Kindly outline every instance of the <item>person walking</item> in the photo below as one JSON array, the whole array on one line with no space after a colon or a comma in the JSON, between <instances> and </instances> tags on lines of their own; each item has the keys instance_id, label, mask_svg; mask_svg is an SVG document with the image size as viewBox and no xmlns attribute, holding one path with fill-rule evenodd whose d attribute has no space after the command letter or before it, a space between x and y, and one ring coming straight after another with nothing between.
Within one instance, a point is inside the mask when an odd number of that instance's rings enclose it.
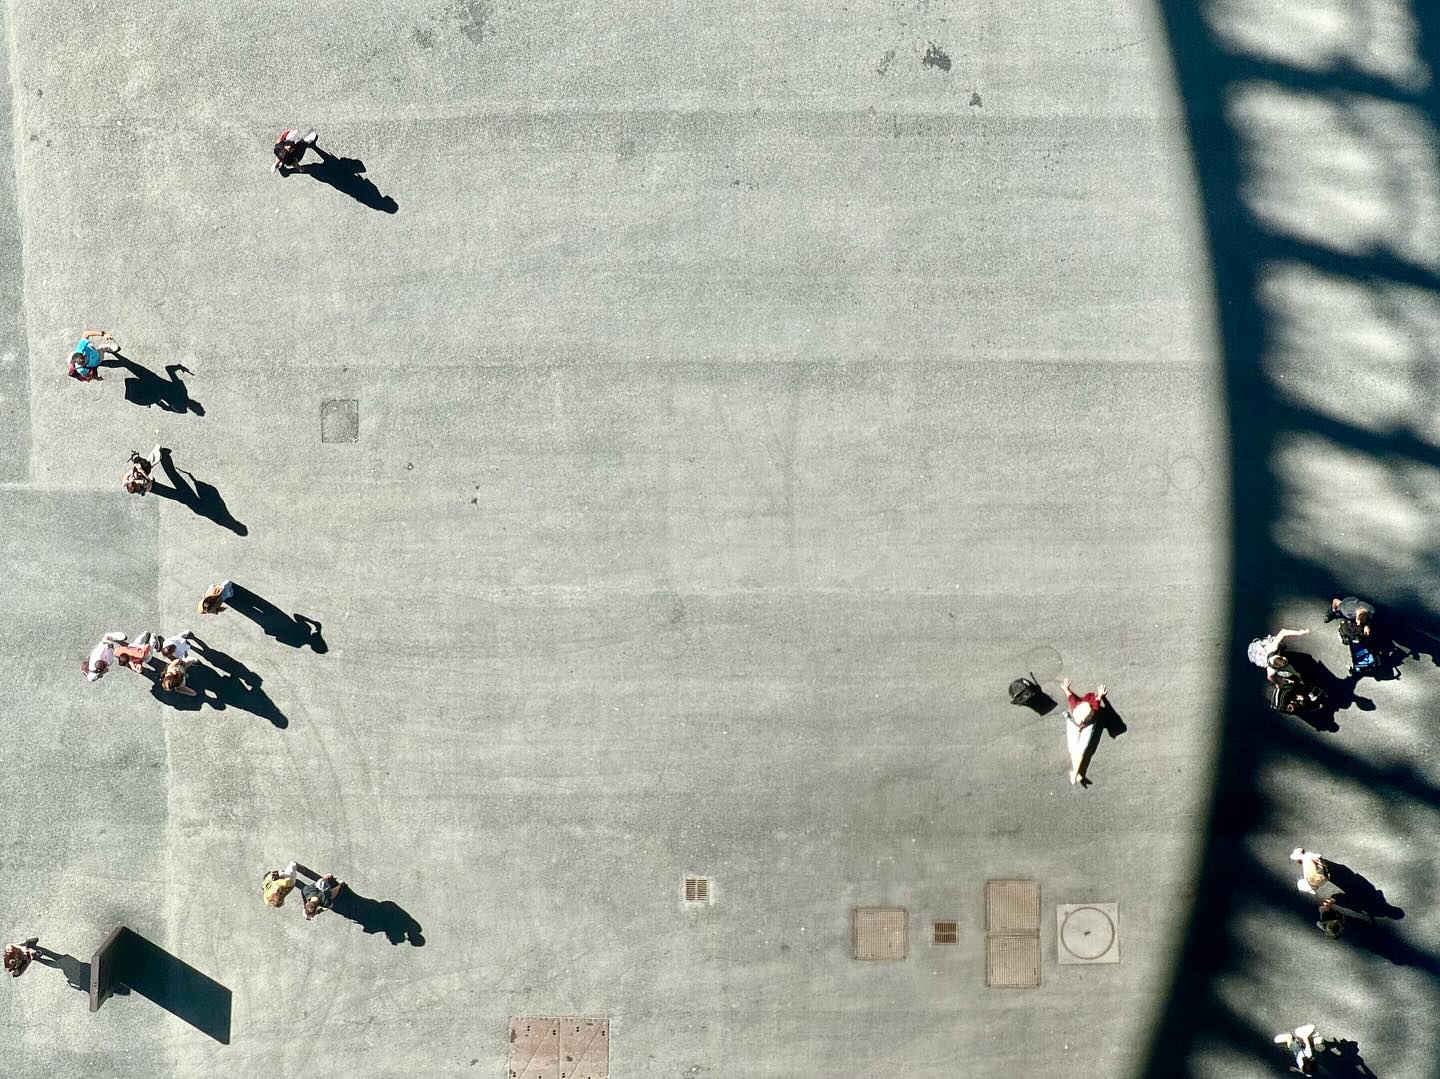
<instances>
[{"instance_id":1,"label":"person walking","mask_svg":"<svg viewBox=\"0 0 1440 1079\"><path fill-rule=\"evenodd\" d=\"M223 580L218 584L210 586L202 597L197 608L199 613L203 615L215 615L226 609L225 605L234 595L234 584L228 580Z\"/></svg>"},{"instance_id":2,"label":"person walking","mask_svg":"<svg viewBox=\"0 0 1440 1079\"><path fill-rule=\"evenodd\" d=\"M131 451L129 459L129 467L122 480L122 486L129 493L145 496L153 487L152 471L160 463L162 456L169 451L157 444L148 457L143 457L135 451Z\"/></svg>"},{"instance_id":3,"label":"person walking","mask_svg":"<svg viewBox=\"0 0 1440 1079\"><path fill-rule=\"evenodd\" d=\"M1282 629L1271 635L1252 640L1247 649L1247 657L1251 663L1262 668L1272 668L1271 658L1279 653L1287 640L1306 635L1311 631L1307 629Z\"/></svg>"},{"instance_id":4,"label":"person walking","mask_svg":"<svg viewBox=\"0 0 1440 1079\"><path fill-rule=\"evenodd\" d=\"M1369 627L1373 620L1376 609L1373 605L1355 596L1340 597L1332 598L1330 608L1325 617L1327 623L1338 618L1363 628L1365 635L1369 636Z\"/></svg>"},{"instance_id":5,"label":"person walking","mask_svg":"<svg viewBox=\"0 0 1440 1079\"><path fill-rule=\"evenodd\" d=\"M304 902L303 909L306 921L312 920L323 910L330 910L336 898L345 887L344 882L337 880L333 874L327 873L315 879L313 883L301 884L301 891Z\"/></svg>"},{"instance_id":6,"label":"person walking","mask_svg":"<svg viewBox=\"0 0 1440 1079\"><path fill-rule=\"evenodd\" d=\"M112 632L104 635L86 661L82 661L81 670L91 682L98 681L116 662L139 672L151 654L147 634L143 635L138 643L131 646L127 641L127 635L121 632Z\"/></svg>"},{"instance_id":7,"label":"person walking","mask_svg":"<svg viewBox=\"0 0 1440 1079\"><path fill-rule=\"evenodd\" d=\"M82 335L75 347L70 358L67 372L69 376L83 382L102 380L98 370L106 354L118 354L120 347L109 332L105 330L87 330Z\"/></svg>"},{"instance_id":8,"label":"person walking","mask_svg":"<svg viewBox=\"0 0 1440 1079\"><path fill-rule=\"evenodd\" d=\"M274 148L275 162L272 166L272 171L284 176L298 169L307 149L314 147L318 136L314 129L303 134L297 129L285 129L277 138Z\"/></svg>"},{"instance_id":9,"label":"person walking","mask_svg":"<svg viewBox=\"0 0 1440 1079\"><path fill-rule=\"evenodd\" d=\"M1321 900L1318 905L1318 919L1315 925L1330 939L1338 939L1344 931L1346 922L1351 918L1371 925L1375 924L1373 916L1366 912L1342 905L1337 901L1337 897L1331 896ZM1342 894L1339 898L1345 898Z\"/></svg>"},{"instance_id":10,"label":"person walking","mask_svg":"<svg viewBox=\"0 0 1440 1079\"><path fill-rule=\"evenodd\" d=\"M1291 1070L1304 1075L1314 1075L1318 1067L1315 1056L1317 1050L1323 1052L1327 1046L1324 1039L1317 1033L1315 1023L1306 1023L1291 1031L1283 1032L1274 1036L1274 1042L1285 1047L1294 1056L1294 1064Z\"/></svg>"},{"instance_id":11,"label":"person walking","mask_svg":"<svg viewBox=\"0 0 1440 1079\"><path fill-rule=\"evenodd\" d=\"M19 942L5 944L3 952L3 964L5 972L15 978L20 977L34 960L40 958L42 952L38 947L38 937L31 937Z\"/></svg>"},{"instance_id":12,"label":"person walking","mask_svg":"<svg viewBox=\"0 0 1440 1079\"><path fill-rule=\"evenodd\" d=\"M1098 718L1107 690L1102 683L1095 692L1079 696L1073 692L1071 679L1065 678L1060 685L1066 696L1067 710L1065 717L1067 746L1070 757L1070 783L1074 785L1082 782L1087 755L1093 748L1099 732Z\"/></svg>"},{"instance_id":13,"label":"person walking","mask_svg":"<svg viewBox=\"0 0 1440 1079\"><path fill-rule=\"evenodd\" d=\"M164 661L184 660L190 655L194 634L190 631L186 631L180 634L162 640L157 655ZM155 634L151 640L161 639L161 634Z\"/></svg>"},{"instance_id":14,"label":"person walking","mask_svg":"<svg viewBox=\"0 0 1440 1079\"><path fill-rule=\"evenodd\" d=\"M262 897L267 905L278 908L284 905L285 900L296 885L297 863L292 860L284 868L267 871L262 877Z\"/></svg>"},{"instance_id":15,"label":"person walking","mask_svg":"<svg viewBox=\"0 0 1440 1079\"><path fill-rule=\"evenodd\" d=\"M1298 846L1290 853L1290 860L1301 864L1301 875L1297 882L1297 890L1313 895L1318 893L1318 889L1329 881L1330 877L1329 869L1322 856Z\"/></svg>"},{"instance_id":16,"label":"person walking","mask_svg":"<svg viewBox=\"0 0 1440 1079\"><path fill-rule=\"evenodd\" d=\"M188 686L187 681L189 671L199 660L199 655L188 655L184 658L171 659L162 672L159 685L162 690L193 697L198 695L196 690Z\"/></svg>"}]
</instances>

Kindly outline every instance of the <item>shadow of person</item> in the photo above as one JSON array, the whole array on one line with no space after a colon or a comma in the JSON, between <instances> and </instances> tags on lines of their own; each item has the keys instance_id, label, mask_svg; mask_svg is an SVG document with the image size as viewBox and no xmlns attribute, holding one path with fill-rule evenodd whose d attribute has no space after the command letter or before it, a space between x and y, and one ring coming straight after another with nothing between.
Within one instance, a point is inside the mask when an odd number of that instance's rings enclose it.
<instances>
[{"instance_id":1,"label":"shadow of person","mask_svg":"<svg viewBox=\"0 0 1440 1079\"><path fill-rule=\"evenodd\" d=\"M415 947L425 946L421 925L394 901L377 901L358 894L347 883L334 900L330 909L335 913L358 924L366 934L384 934L391 945L408 943Z\"/></svg>"},{"instance_id":2,"label":"shadow of person","mask_svg":"<svg viewBox=\"0 0 1440 1079\"><path fill-rule=\"evenodd\" d=\"M262 678L224 653L192 640L192 645L205 661L192 666L185 682L193 694L166 691L159 680L164 668L148 663L142 672L150 680L152 697L179 711L198 711L207 706L218 711L233 707L267 720L279 730L289 726L289 720L261 687Z\"/></svg>"},{"instance_id":3,"label":"shadow of person","mask_svg":"<svg viewBox=\"0 0 1440 1079\"><path fill-rule=\"evenodd\" d=\"M185 384L179 377L180 373L190 374L189 369L178 363L168 365L164 368L167 378L163 378L117 351L101 365L123 367L129 372L126 378L124 391L126 400L142 407L157 406L163 410L178 413L192 412L198 416L203 416L205 411L201 404L191 397Z\"/></svg>"},{"instance_id":4,"label":"shadow of person","mask_svg":"<svg viewBox=\"0 0 1440 1079\"><path fill-rule=\"evenodd\" d=\"M1097 718L1102 730L1113 740L1128 732L1128 726L1120 715L1114 708L1107 696Z\"/></svg>"},{"instance_id":5,"label":"shadow of person","mask_svg":"<svg viewBox=\"0 0 1440 1079\"><path fill-rule=\"evenodd\" d=\"M1404 917L1404 910L1391 904L1385 898L1384 893L1365 877L1344 864L1326 857L1325 863L1329 870L1330 882L1347 897L1342 901L1344 905L1372 916L1399 920Z\"/></svg>"},{"instance_id":6,"label":"shadow of person","mask_svg":"<svg viewBox=\"0 0 1440 1079\"><path fill-rule=\"evenodd\" d=\"M163 449L161 455L161 465L171 486L153 485L151 489L157 496L175 501L188 507L192 512L230 530L240 536L248 536L248 528L231 514L222 497L214 486L198 479L191 471L176 469L169 450ZM182 474L189 477L190 483L182 478Z\"/></svg>"},{"instance_id":7,"label":"shadow of person","mask_svg":"<svg viewBox=\"0 0 1440 1079\"><path fill-rule=\"evenodd\" d=\"M1358 1049L1358 1043L1353 1040L1336 1040L1330 1039L1328 1044L1334 1057L1333 1066L1339 1070L1334 1074L1341 1074L1358 1079L1379 1079L1365 1062Z\"/></svg>"},{"instance_id":8,"label":"shadow of person","mask_svg":"<svg viewBox=\"0 0 1440 1079\"><path fill-rule=\"evenodd\" d=\"M321 161L298 166L294 171L301 172L356 200L366 207L390 214L398 212L398 205L393 198L381 195L377 186L364 174L365 166L361 160L337 157L316 146L312 146L313 150L321 156Z\"/></svg>"},{"instance_id":9,"label":"shadow of person","mask_svg":"<svg viewBox=\"0 0 1440 1079\"><path fill-rule=\"evenodd\" d=\"M91 964L70 955L54 952L37 944L36 949L39 954L35 961L39 963L62 971L70 987L89 994Z\"/></svg>"},{"instance_id":10,"label":"shadow of person","mask_svg":"<svg viewBox=\"0 0 1440 1079\"><path fill-rule=\"evenodd\" d=\"M308 646L317 654L324 654L329 649L321 633L322 623L301 614L288 615L275 605L242 585L233 582L233 594L227 604L238 613L254 621L265 634L290 647Z\"/></svg>"},{"instance_id":11,"label":"shadow of person","mask_svg":"<svg viewBox=\"0 0 1440 1079\"><path fill-rule=\"evenodd\" d=\"M1357 919L1351 918L1346 920L1341 941L1370 952L1394 965L1413 967L1432 976L1440 975L1440 959L1426 950L1412 944L1387 927L1377 922L1368 923Z\"/></svg>"}]
</instances>

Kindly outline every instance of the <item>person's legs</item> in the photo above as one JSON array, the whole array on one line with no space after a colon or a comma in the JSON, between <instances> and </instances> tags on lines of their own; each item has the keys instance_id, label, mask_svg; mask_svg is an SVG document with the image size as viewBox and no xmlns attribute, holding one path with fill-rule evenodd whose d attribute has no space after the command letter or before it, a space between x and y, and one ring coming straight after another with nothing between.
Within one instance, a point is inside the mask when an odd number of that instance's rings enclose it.
<instances>
[{"instance_id":1,"label":"person's legs","mask_svg":"<svg viewBox=\"0 0 1440 1079\"><path fill-rule=\"evenodd\" d=\"M1083 731L1067 716L1065 720L1067 747L1070 759L1070 781L1073 785L1078 782L1080 764L1083 753Z\"/></svg>"}]
</instances>

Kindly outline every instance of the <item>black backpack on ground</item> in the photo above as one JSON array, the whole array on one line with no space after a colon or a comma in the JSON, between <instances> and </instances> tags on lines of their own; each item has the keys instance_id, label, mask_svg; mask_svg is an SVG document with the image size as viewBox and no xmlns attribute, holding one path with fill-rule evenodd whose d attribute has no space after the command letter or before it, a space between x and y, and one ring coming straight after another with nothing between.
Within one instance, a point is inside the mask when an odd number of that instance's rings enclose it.
<instances>
[{"instance_id":1,"label":"black backpack on ground","mask_svg":"<svg viewBox=\"0 0 1440 1079\"><path fill-rule=\"evenodd\" d=\"M1018 678L1011 682L1008 688L1008 692L1011 703L1015 705L1027 705L1041 692L1041 688L1031 671L1029 677Z\"/></svg>"}]
</instances>

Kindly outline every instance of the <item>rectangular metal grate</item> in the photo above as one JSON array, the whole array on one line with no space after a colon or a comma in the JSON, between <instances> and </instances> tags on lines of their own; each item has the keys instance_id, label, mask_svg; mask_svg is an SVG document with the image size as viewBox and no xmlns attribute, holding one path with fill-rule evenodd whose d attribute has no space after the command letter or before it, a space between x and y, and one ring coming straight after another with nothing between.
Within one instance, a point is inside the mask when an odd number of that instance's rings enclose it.
<instances>
[{"instance_id":1,"label":"rectangular metal grate","mask_svg":"<svg viewBox=\"0 0 1440 1079\"><path fill-rule=\"evenodd\" d=\"M708 904L711 900L711 882L709 878L698 876L687 876L683 879L682 892L684 901L688 904Z\"/></svg>"},{"instance_id":2,"label":"rectangular metal grate","mask_svg":"<svg viewBox=\"0 0 1440 1079\"><path fill-rule=\"evenodd\" d=\"M958 939L958 923L954 921L935 921L932 927L932 943L937 944L956 944Z\"/></svg>"},{"instance_id":3,"label":"rectangular metal grate","mask_svg":"<svg viewBox=\"0 0 1440 1079\"><path fill-rule=\"evenodd\" d=\"M987 881L985 891L986 945L986 986L993 988L1031 988L1040 986L1040 887L1037 881L1000 879Z\"/></svg>"},{"instance_id":4,"label":"rectangular metal grate","mask_svg":"<svg viewBox=\"0 0 1440 1079\"><path fill-rule=\"evenodd\" d=\"M856 907L852 914L852 956L858 960L886 960L905 959L908 954L908 915L904 907Z\"/></svg>"},{"instance_id":5,"label":"rectangular metal grate","mask_svg":"<svg viewBox=\"0 0 1440 1079\"><path fill-rule=\"evenodd\" d=\"M1038 936L987 936L985 974L987 988L1031 988L1040 986L1040 942Z\"/></svg>"},{"instance_id":6,"label":"rectangular metal grate","mask_svg":"<svg viewBox=\"0 0 1440 1079\"><path fill-rule=\"evenodd\" d=\"M985 889L986 933L991 934L1038 934L1040 927L1040 888L1038 882L1027 880L988 880Z\"/></svg>"}]
</instances>

